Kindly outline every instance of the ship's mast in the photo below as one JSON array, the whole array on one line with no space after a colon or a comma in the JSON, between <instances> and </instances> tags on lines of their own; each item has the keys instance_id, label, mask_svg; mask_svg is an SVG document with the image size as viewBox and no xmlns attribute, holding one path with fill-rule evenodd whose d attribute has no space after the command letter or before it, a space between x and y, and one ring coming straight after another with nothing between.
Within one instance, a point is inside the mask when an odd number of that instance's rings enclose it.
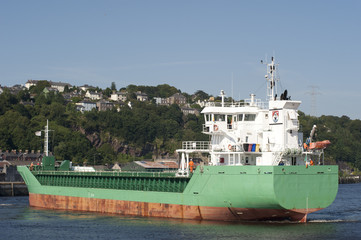
<instances>
[{"instance_id":1,"label":"ship's mast","mask_svg":"<svg viewBox=\"0 0 361 240\"><path fill-rule=\"evenodd\" d=\"M48 119L47 121L47 125L45 127L45 131L44 129L45 134L44 145L44 150L45 156L48 156L49 155L48 144L49 143L48 138L49 130Z\"/></svg>"},{"instance_id":2,"label":"ship's mast","mask_svg":"<svg viewBox=\"0 0 361 240\"><path fill-rule=\"evenodd\" d=\"M224 107L224 97L226 96L223 90L222 89L219 96L221 97L221 103L222 105L220 106Z\"/></svg>"},{"instance_id":3,"label":"ship's mast","mask_svg":"<svg viewBox=\"0 0 361 240\"><path fill-rule=\"evenodd\" d=\"M271 58L271 63L267 64L267 75L265 75L265 77L267 81L267 100L270 101L274 100L276 98L275 94L277 94L277 86L276 82L279 80L276 75L276 70L277 72L276 65L278 68L278 64L275 64L274 57Z\"/></svg>"}]
</instances>

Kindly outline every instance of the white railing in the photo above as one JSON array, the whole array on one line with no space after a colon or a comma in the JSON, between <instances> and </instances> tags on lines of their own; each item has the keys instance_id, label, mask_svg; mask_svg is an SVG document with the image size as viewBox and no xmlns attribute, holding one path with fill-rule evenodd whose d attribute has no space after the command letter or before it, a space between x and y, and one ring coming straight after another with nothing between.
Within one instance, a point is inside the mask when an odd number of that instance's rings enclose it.
<instances>
[{"instance_id":1,"label":"white railing","mask_svg":"<svg viewBox=\"0 0 361 240\"><path fill-rule=\"evenodd\" d=\"M210 142L208 141L183 141L182 144L182 149L187 150L209 150L210 146Z\"/></svg>"},{"instance_id":2,"label":"white railing","mask_svg":"<svg viewBox=\"0 0 361 240\"><path fill-rule=\"evenodd\" d=\"M268 107L268 102L262 102L261 99L255 99L252 104L252 100L250 99L245 99L244 101L238 102L226 102L224 103L224 107L239 107L252 106L256 106L262 109L267 109ZM220 102L207 102L206 105L206 107L222 107L222 103Z\"/></svg>"}]
</instances>

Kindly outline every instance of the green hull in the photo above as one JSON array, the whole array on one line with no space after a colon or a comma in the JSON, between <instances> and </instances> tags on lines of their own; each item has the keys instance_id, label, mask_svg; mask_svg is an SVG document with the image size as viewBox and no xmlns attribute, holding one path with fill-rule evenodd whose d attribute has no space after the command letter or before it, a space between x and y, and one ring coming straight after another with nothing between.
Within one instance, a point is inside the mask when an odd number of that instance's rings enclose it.
<instances>
[{"instance_id":1,"label":"green hull","mask_svg":"<svg viewBox=\"0 0 361 240\"><path fill-rule=\"evenodd\" d=\"M106 186L106 188L99 188L89 185L89 174L70 172L58 172L45 171L39 172L31 171L25 166L19 166L18 170L27 184L29 193L35 196L63 196L70 201L77 199L85 199L85 205L87 200L99 199L130 203L146 203L159 205L163 212L160 216L165 216L169 217L169 213L163 213L168 209L163 209L165 205L180 206L183 212L185 206L197 209L201 212L195 218L206 219L229 220L256 219L289 218L299 220L300 216L305 216L309 213L329 206L335 198L338 190L338 166L311 166L307 168L303 166L204 166L203 171L198 168L186 182L177 182L176 177L168 177L167 181L162 182L163 190L154 191L155 188L143 188L151 183L152 178L158 177L149 176L146 181L141 180L142 190L124 190L119 184L119 179L123 177L100 172L92 173L94 177L97 173L97 181L114 181L113 185ZM68 207L69 203L58 203L53 198L49 204L34 197L29 199L32 206L66 209L78 209ZM64 186L66 178L80 179L74 187ZM46 175L48 180L61 175L58 183L47 181L40 177ZM232 217L221 211L223 209L231 213ZM207 217L207 211L212 211L212 217ZM175 189L174 184L183 186ZM128 213L123 209L116 212ZM88 206L85 210L94 211ZM154 216L151 214L143 214L139 215ZM77 210L84 210L82 206ZM182 212L181 217L186 218ZM38 179L43 179L41 184ZM297 217L291 217L297 213Z\"/></svg>"}]
</instances>

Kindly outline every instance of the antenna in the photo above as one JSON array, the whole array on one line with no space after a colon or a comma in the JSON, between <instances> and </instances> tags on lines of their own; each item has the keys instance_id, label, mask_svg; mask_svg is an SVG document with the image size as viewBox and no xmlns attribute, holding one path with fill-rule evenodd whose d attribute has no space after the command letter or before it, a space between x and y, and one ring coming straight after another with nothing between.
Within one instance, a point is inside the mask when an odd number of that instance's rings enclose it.
<instances>
[{"instance_id":1,"label":"antenna","mask_svg":"<svg viewBox=\"0 0 361 240\"><path fill-rule=\"evenodd\" d=\"M234 74L232 71L232 102L234 102L234 97L233 93L234 85Z\"/></svg>"},{"instance_id":2,"label":"antenna","mask_svg":"<svg viewBox=\"0 0 361 240\"><path fill-rule=\"evenodd\" d=\"M274 100L275 96L276 93L277 95L277 86L276 82L280 81L276 74L277 70L279 64L276 64L275 62L275 58L273 57L271 57L271 63L264 63L261 59L261 64L266 64L267 68L267 73L265 76L267 83L267 100L270 101ZM276 67L277 65L277 69Z\"/></svg>"}]
</instances>

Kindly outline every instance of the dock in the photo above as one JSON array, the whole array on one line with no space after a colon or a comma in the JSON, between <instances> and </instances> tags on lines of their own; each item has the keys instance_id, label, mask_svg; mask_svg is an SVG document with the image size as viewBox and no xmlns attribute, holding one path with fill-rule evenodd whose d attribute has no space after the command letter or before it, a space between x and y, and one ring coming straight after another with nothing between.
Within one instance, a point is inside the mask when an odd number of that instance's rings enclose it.
<instances>
[{"instance_id":1,"label":"dock","mask_svg":"<svg viewBox=\"0 0 361 240\"><path fill-rule=\"evenodd\" d=\"M0 197L3 196L27 196L28 194L28 190L26 185L25 182L0 182Z\"/></svg>"}]
</instances>

